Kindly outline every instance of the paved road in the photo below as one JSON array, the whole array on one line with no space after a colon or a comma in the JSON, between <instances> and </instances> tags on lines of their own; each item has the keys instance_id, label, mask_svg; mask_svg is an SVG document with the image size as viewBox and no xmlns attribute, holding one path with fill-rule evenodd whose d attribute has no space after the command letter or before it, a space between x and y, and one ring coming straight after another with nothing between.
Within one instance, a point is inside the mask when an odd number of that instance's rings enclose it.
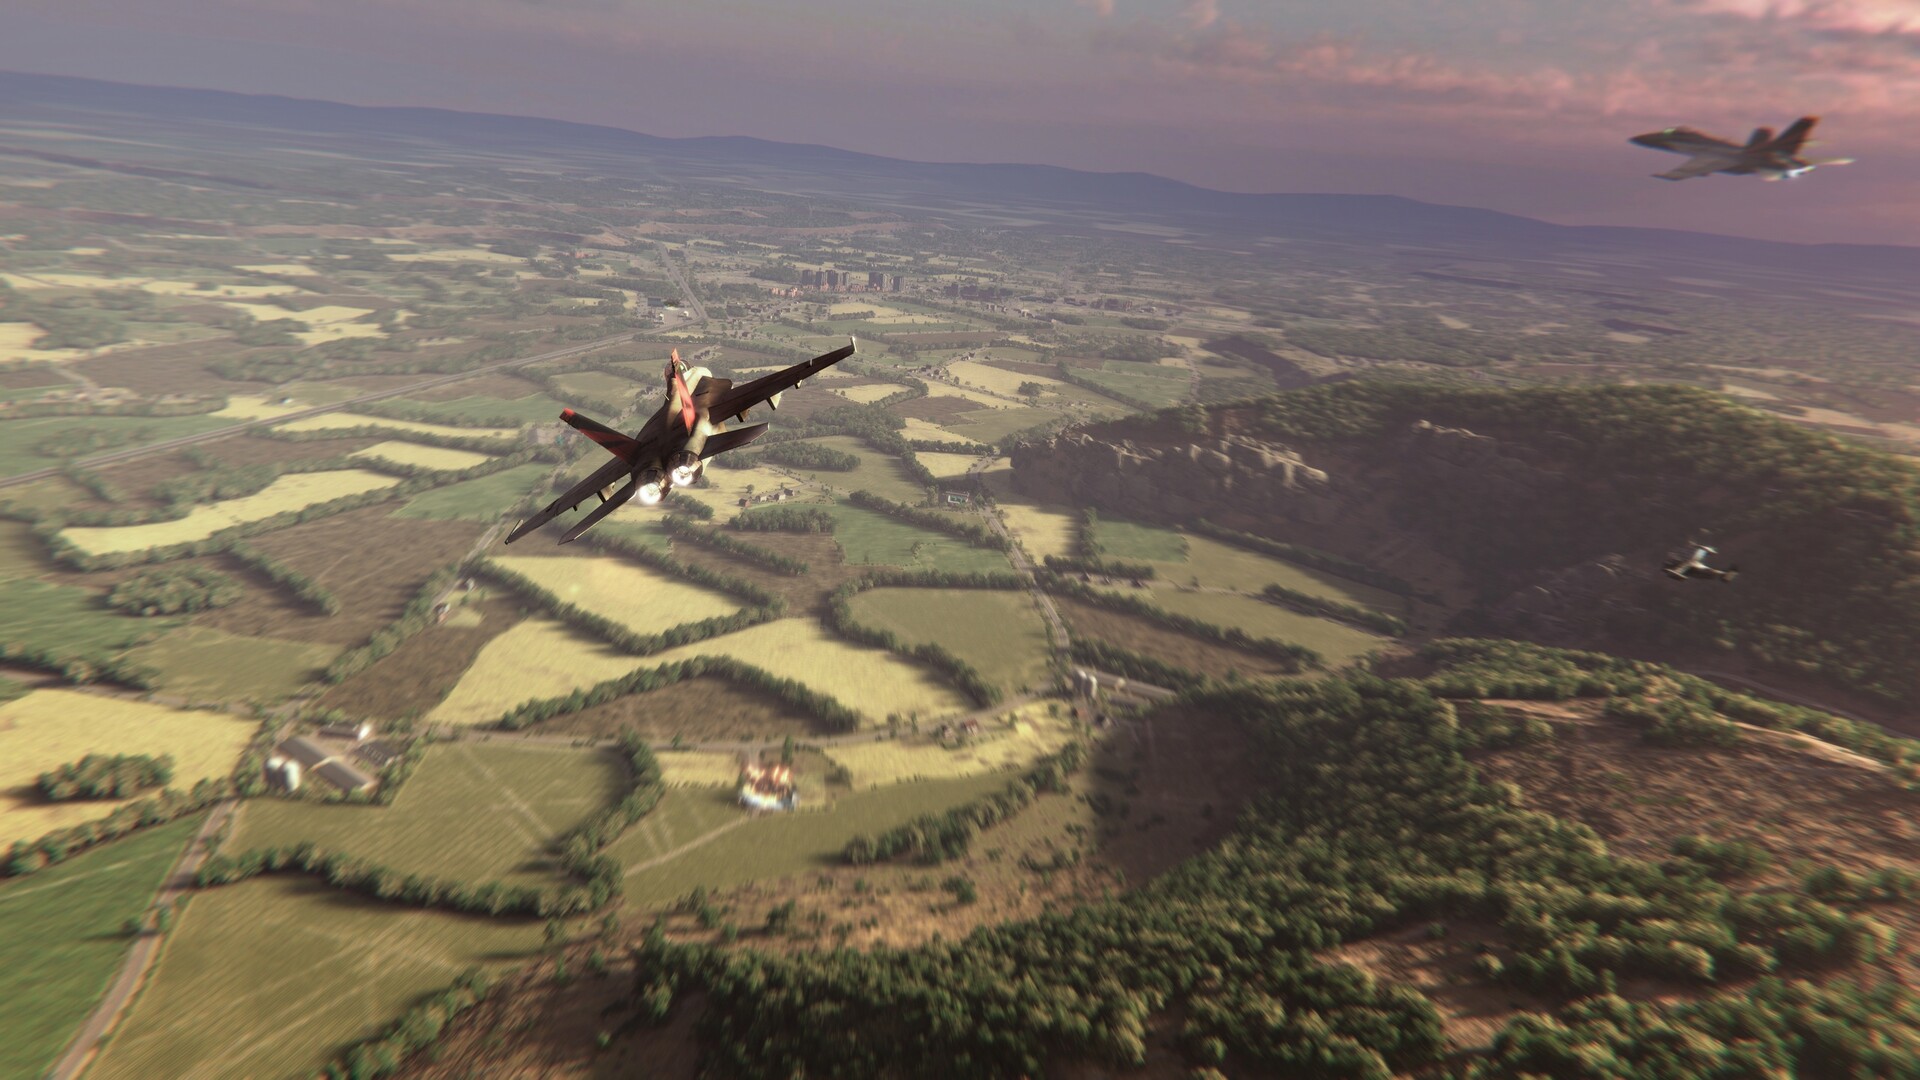
<instances>
[{"instance_id":1,"label":"paved road","mask_svg":"<svg viewBox=\"0 0 1920 1080\"><path fill-rule=\"evenodd\" d=\"M669 275L679 288L686 303L694 311L694 324L705 324L708 318L705 308L692 289L665 245L657 242L662 260Z\"/></svg>"},{"instance_id":2,"label":"paved road","mask_svg":"<svg viewBox=\"0 0 1920 1080\"><path fill-rule=\"evenodd\" d=\"M1070 638L1067 629L1049 595L1039 587L1032 565L989 504L982 502L980 507L989 529L1010 542L1009 557L1015 569L1025 580L1029 590L1050 625L1050 639L1052 648L1063 653L1068 649ZM968 476L976 479L998 457L985 455L968 468Z\"/></svg>"},{"instance_id":3,"label":"paved road","mask_svg":"<svg viewBox=\"0 0 1920 1080\"><path fill-rule=\"evenodd\" d=\"M164 934L148 930L136 940L114 982L60 1059L48 1074L49 1080L72 1080L90 1063L102 1038L114 1025L139 988L148 969L164 942ZM227 822L237 816L240 806L239 800L229 800L215 805L155 897L155 906L169 906L193 887L194 875L209 853L211 837Z\"/></svg>"},{"instance_id":4,"label":"paved road","mask_svg":"<svg viewBox=\"0 0 1920 1080\"><path fill-rule=\"evenodd\" d=\"M504 361L449 375L435 377L395 389L361 395L348 400L269 418L241 422L215 430L79 459L75 464L92 469L242 433L252 429L272 426L388 398L407 395L504 369L574 356L632 340L641 334L640 330L629 332L533 356ZM49 468L0 479L0 488L29 483L58 475L62 469Z\"/></svg>"}]
</instances>

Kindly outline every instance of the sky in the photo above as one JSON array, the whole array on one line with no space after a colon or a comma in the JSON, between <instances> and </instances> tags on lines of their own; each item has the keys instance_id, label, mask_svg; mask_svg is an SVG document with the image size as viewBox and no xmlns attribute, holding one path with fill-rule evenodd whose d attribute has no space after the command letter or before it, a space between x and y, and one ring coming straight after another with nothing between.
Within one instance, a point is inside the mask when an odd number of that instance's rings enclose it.
<instances>
[{"instance_id":1,"label":"sky","mask_svg":"<svg viewBox=\"0 0 1920 1080\"><path fill-rule=\"evenodd\" d=\"M700 5L642 0L5 0L0 5L0 69L323 99L362 105L415 105L582 121L664 136L745 135L927 161L1044 163L1100 171L1143 171L1227 191L1379 193L1501 210L1568 224L1646 225L1788 240L1920 244L1920 4L1920 0L970 0L708 0ZM1628 136L1681 123L1741 141L1753 126L1782 127L1803 113L1823 116L1813 155L1859 158L1858 163L1779 183L1724 176L1674 183L1649 178L1684 159L1627 144Z\"/></svg>"}]
</instances>

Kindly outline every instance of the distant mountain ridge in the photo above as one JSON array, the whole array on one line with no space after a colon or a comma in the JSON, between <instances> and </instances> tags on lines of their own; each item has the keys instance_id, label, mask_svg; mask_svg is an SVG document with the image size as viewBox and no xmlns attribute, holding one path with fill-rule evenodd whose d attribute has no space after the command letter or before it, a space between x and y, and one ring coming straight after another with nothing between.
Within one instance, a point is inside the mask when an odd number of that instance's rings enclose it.
<instances>
[{"instance_id":1,"label":"distant mountain ridge","mask_svg":"<svg viewBox=\"0 0 1920 1080\"><path fill-rule=\"evenodd\" d=\"M785 171L803 192L810 175L821 195L846 197L848 178L887 182L897 200L990 197L1016 209L1021 204L1101 211L1228 235L1309 239L1489 246L1514 254L1544 254L1571 249L1679 254L1743 263L1789 262L1800 270L1831 268L1850 277L1866 273L1909 275L1920 284L1920 247L1858 244L1802 244L1678 230L1611 226L1567 226L1488 209L1427 203L1399 196L1316 193L1245 194L1217 191L1147 173L1097 173L1046 165L913 162L817 145L784 143L743 136L669 138L580 122L407 106L361 106L273 95L130 84L67 76L0 71L0 115L19 105L80 107L167 118L249 123L284 129L433 139L458 145L481 140L496 148L581 153L638 152L690 165L759 167Z\"/></svg>"}]
</instances>

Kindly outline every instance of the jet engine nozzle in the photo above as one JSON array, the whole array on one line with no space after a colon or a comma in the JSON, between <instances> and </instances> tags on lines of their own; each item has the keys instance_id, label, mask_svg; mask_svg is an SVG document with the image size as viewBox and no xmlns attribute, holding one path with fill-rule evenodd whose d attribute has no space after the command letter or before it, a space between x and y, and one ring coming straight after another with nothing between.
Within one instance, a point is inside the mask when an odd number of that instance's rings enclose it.
<instances>
[{"instance_id":1,"label":"jet engine nozzle","mask_svg":"<svg viewBox=\"0 0 1920 1080\"><path fill-rule=\"evenodd\" d=\"M642 505L649 506L658 505L664 497L669 484L667 476L658 468L649 468L641 473L639 477L640 485L636 493L638 499Z\"/></svg>"},{"instance_id":2,"label":"jet engine nozzle","mask_svg":"<svg viewBox=\"0 0 1920 1080\"><path fill-rule=\"evenodd\" d=\"M700 458L694 453L682 450L670 459L670 474L673 485L679 487L692 486L702 470Z\"/></svg>"}]
</instances>

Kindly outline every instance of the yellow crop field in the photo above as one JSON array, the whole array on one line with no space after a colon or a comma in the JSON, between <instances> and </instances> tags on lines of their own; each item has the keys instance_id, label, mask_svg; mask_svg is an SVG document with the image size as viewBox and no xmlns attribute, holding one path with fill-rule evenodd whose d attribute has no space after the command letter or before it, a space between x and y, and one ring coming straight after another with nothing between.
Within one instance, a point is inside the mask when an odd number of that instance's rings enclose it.
<instances>
[{"instance_id":1,"label":"yellow crop field","mask_svg":"<svg viewBox=\"0 0 1920 1080\"><path fill-rule=\"evenodd\" d=\"M1048 717L1045 703L1035 702L1019 709L1013 726L1005 723L1002 716L982 721L981 731L969 744L950 749L934 741L917 742L889 741L830 746L825 755L851 772L854 789L867 789L917 780L955 779L1026 767L1039 758L1063 748L1072 737L1067 719Z\"/></svg>"},{"instance_id":2,"label":"yellow crop field","mask_svg":"<svg viewBox=\"0 0 1920 1080\"><path fill-rule=\"evenodd\" d=\"M304 264L296 263L273 263L268 264L236 265L236 269L250 272L290 276L318 274L317 270Z\"/></svg>"},{"instance_id":3,"label":"yellow crop field","mask_svg":"<svg viewBox=\"0 0 1920 1080\"><path fill-rule=\"evenodd\" d=\"M480 248L445 248L425 251L393 254L386 256L395 262L441 261L464 261L524 265L526 260L520 257L506 255Z\"/></svg>"},{"instance_id":4,"label":"yellow crop field","mask_svg":"<svg viewBox=\"0 0 1920 1080\"><path fill-rule=\"evenodd\" d=\"M254 495L197 506L183 519L135 526L67 528L60 534L88 554L139 550L205 539L224 529L339 498L398 485L398 478L356 469L284 475Z\"/></svg>"},{"instance_id":5,"label":"yellow crop field","mask_svg":"<svg viewBox=\"0 0 1920 1080\"><path fill-rule=\"evenodd\" d=\"M283 394L270 398L260 395L241 394L229 396L227 406L211 415L222 418L232 418L246 420L268 419L303 410L312 406L296 403L284 405L278 403Z\"/></svg>"},{"instance_id":6,"label":"yellow crop field","mask_svg":"<svg viewBox=\"0 0 1920 1080\"><path fill-rule=\"evenodd\" d=\"M17 839L32 839L54 830L105 817L127 800L83 800L43 804L32 787L38 774L90 754L172 754L176 763L172 787L185 790L200 780L228 774L258 725L225 713L205 710L179 710L155 704L62 689L38 689L0 707L0 849Z\"/></svg>"},{"instance_id":7,"label":"yellow crop field","mask_svg":"<svg viewBox=\"0 0 1920 1080\"><path fill-rule=\"evenodd\" d=\"M398 440L391 440L374 445L348 455L350 459L379 459L399 464L444 471L457 471L473 467L492 460L491 455L457 449L434 447Z\"/></svg>"},{"instance_id":8,"label":"yellow crop field","mask_svg":"<svg viewBox=\"0 0 1920 1080\"><path fill-rule=\"evenodd\" d=\"M915 454L916 459L937 478L944 478L962 476L979 460L979 455L955 453L920 451Z\"/></svg>"},{"instance_id":9,"label":"yellow crop field","mask_svg":"<svg viewBox=\"0 0 1920 1080\"><path fill-rule=\"evenodd\" d=\"M932 441L947 441L978 444L977 440L965 435L956 433L929 421L919 418L907 418L901 433L905 439L922 439Z\"/></svg>"},{"instance_id":10,"label":"yellow crop field","mask_svg":"<svg viewBox=\"0 0 1920 1080\"><path fill-rule=\"evenodd\" d=\"M549 618L529 618L493 639L484 647L447 697L424 718L426 722L465 726L490 723L524 701L564 695L573 690L627 674L638 667L658 664L657 658L630 656Z\"/></svg>"},{"instance_id":11,"label":"yellow crop field","mask_svg":"<svg viewBox=\"0 0 1920 1080\"><path fill-rule=\"evenodd\" d=\"M641 634L657 633L675 626L732 614L742 607L733 597L693 585L652 569L613 557L495 556L494 561L509 570L521 574L568 603L617 622Z\"/></svg>"},{"instance_id":12,"label":"yellow crop field","mask_svg":"<svg viewBox=\"0 0 1920 1080\"><path fill-rule=\"evenodd\" d=\"M298 286L287 284L240 284L218 283L210 290L199 289L200 282L156 279L139 282L137 287L157 295L229 299L259 298L300 293L306 291ZM262 310L256 305L238 305L239 309L258 314ZM122 288L134 284L131 280L118 283Z\"/></svg>"},{"instance_id":13,"label":"yellow crop field","mask_svg":"<svg viewBox=\"0 0 1920 1080\"><path fill-rule=\"evenodd\" d=\"M969 703L930 671L884 650L844 642L808 619L785 618L646 658L656 664L703 655L729 656L838 699L876 723L893 713L919 713L923 719L964 711Z\"/></svg>"},{"instance_id":14,"label":"yellow crop field","mask_svg":"<svg viewBox=\"0 0 1920 1080\"><path fill-rule=\"evenodd\" d=\"M979 362L962 360L947 365L947 369L951 375L966 384L982 387L992 392L1017 397L1022 383L1033 382L1049 388L1065 385L1061 380L1043 375L1022 373L989 366Z\"/></svg>"},{"instance_id":15,"label":"yellow crop field","mask_svg":"<svg viewBox=\"0 0 1920 1080\"><path fill-rule=\"evenodd\" d=\"M937 381L927 381L929 396L936 397L959 397L990 408L1008 408L1011 403L978 390L960 387Z\"/></svg>"},{"instance_id":16,"label":"yellow crop field","mask_svg":"<svg viewBox=\"0 0 1920 1080\"><path fill-rule=\"evenodd\" d=\"M1076 516L1070 511L1059 508L1047 508L1007 494L996 492L997 505L1004 514L1006 525L1016 535L1032 558L1039 561L1050 555L1069 556L1076 547L1077 531Z\"/></svg>"},{"instance_id":17,"label":"yellow crop field","mask_svg":"<svg viewBox=\"0 0 1920 1080\"><path fill-rule=\"evenodd\" d=\"M290 317L307 325L309 329L305 331L296 331L294 335L309 345L352 337L372 337L383 336L385 332L379 325L353 321L372 313L372 309L337 306L322 306L293 313Z\"/></svg>"},{"instance_id":18,"label":"yellow crop field","mask_svg":"<svg viewBox=\"0 0 1920 1080\"><path fill-rule=\"evenodd\" d=\"M861 404L870 403L900 392L903 388L894 384L883 383L879 384L866 384L849 387L828 387L835 393Z\"/></svg>"},{"instance_id":19,"label":"yellow crop field","mask_svg":"<svg viewBox=\"0 0 1920 1080\"><path fill-rule=\"evenodd\" d=\"M278 426L273 430L295 432L322 430L340 430L364 427L382 427L398 431L461 437L507 438L517 434L517 428L467 427L393 419L343 412L307 417Z\"/></svg>"},{"instance_id":20,"label":"yellow crop field","mask_svg":"<svg viewBox=\"0 0 1920 1080\"><path fill-rule=\"evenodd\" d=\"M31 323L0 323L0 361L21 360L38 360L53 361L64 360L86 355L85 350L75 349L39 350L30 346L46 332L39 325Z\"/></svg>"},{"instance_id":21,"label":"yellow crop field","mask_svg":"<svg viewBox=\"0 0 1920 1080\"><path fill-rule=\"evenodd\" d=\"M661 766L664 782L670 786L691 787L695 786L714 787L731 787L738 781L740 773L740 760L737 754L720 751L667 751L659 751L656 756Z\"/></svg>"},{"instance_id":22,"label":"yellow crop field","mask_svg":"<svg viewBox=\"0 0 1920 1080\"><path fill-rule=\"evenodd\" d=\"M675 489L673 498L689 498L716 510L716 521L728 521L739 512L738 500L745 495L748 486L758 493L777 490L784 484L800 488L796 481L765 466L758 466L743 470L709 462L704 474L709 486ZM658 513L641 508L642 513Z\"/></svg>"}]
</instances>

